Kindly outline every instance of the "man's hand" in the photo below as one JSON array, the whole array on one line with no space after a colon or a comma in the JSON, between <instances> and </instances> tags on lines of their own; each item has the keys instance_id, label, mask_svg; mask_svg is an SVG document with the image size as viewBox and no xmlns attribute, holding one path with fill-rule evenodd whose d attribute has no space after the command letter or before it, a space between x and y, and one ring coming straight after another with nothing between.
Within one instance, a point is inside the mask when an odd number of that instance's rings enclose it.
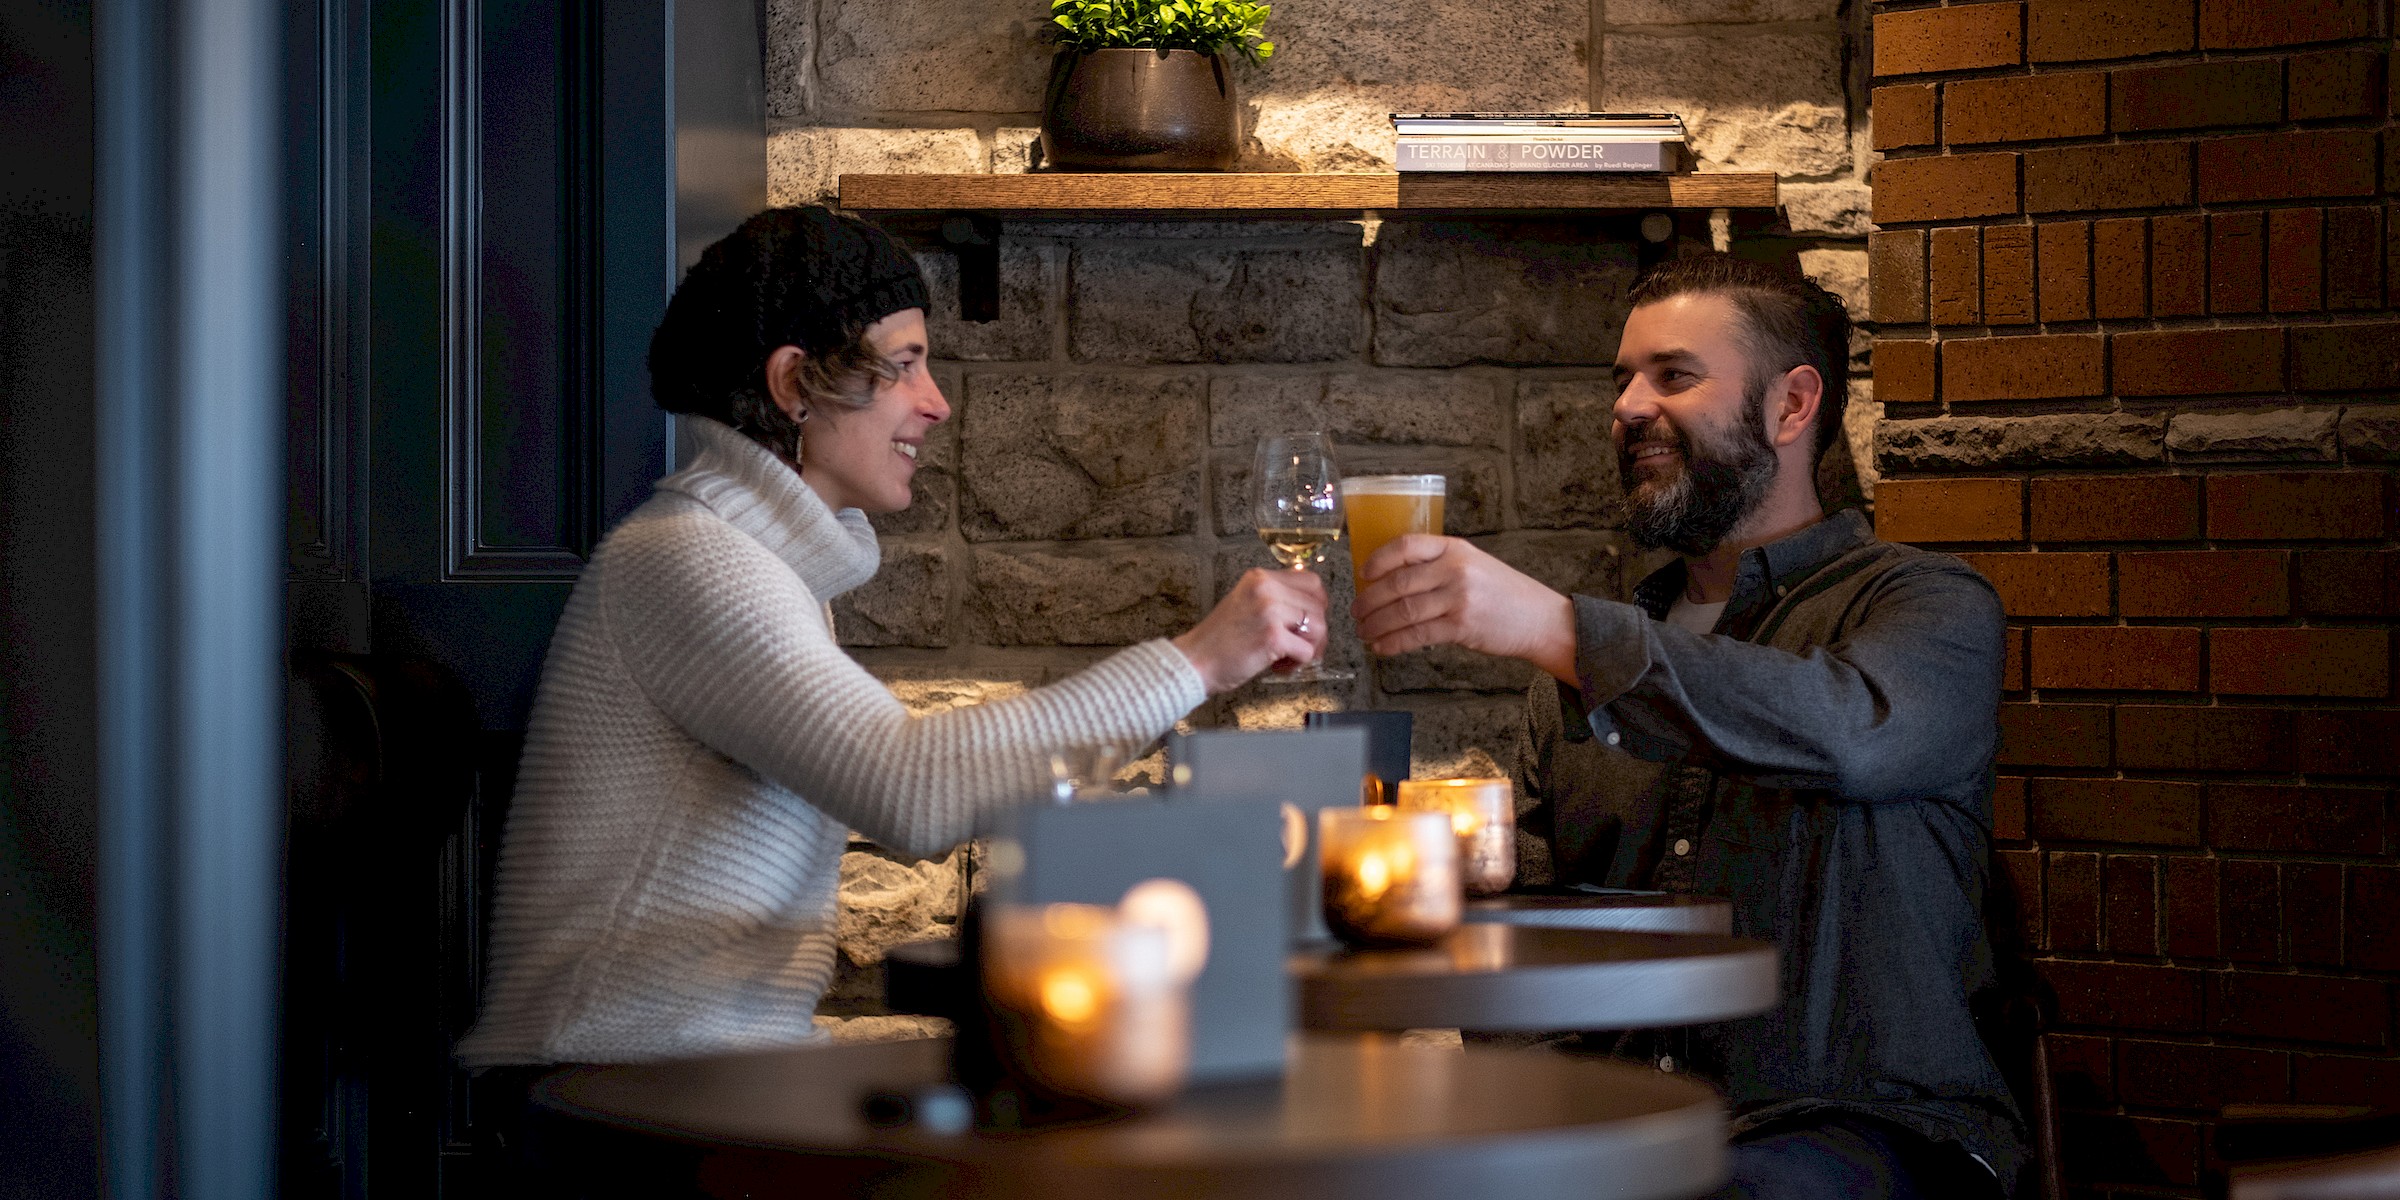
<instances>
[{"instance_id":1,"label":"man's hand","mask_svg":"<svg viewBox=\"0 0 2400 1200\"><path fill-rule=\"evenodd\" d=\"M1378 655L1391 655L1449 642L1483 653L1526 660L1571 686L1575 681L1576 639L1573 606L1569 599L1460 539L1412 533L1385 544L1367 562L1363 573L1370 582L1351 607L1361 639Z\"/></svg>"},{"instance_id":2,"label":"man's hand","mask_svg":"<svg viewBox=\"0 0 2400 1200\"><path fill-rule=\"evenodd\" d=\"M1235 586L1196 626L1172 640L1199 671L1212 696L1242 685L1264 669L1290 670L1320 654L1326 640L1325 591L1322 580L1312 571L1250 569Z\"/></svg>"}]
</instances>

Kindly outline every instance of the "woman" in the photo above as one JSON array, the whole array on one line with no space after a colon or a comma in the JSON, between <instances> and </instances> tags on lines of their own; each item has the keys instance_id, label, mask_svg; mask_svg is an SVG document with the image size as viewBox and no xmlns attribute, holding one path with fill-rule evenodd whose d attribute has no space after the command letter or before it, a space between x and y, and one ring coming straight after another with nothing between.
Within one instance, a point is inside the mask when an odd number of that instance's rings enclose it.
<instances>
[{"instance_id":1,"label":"woman","mask_svg":"<svg viewBox=\"0 0 2400 1200\"><path fill-rule=\"evenodd\" d=\"M706 252L676 292L651 345L652 391L694 456L601 543L570 597L544 665L502 852L489 984L481 1020L459 1048L468 1065L621 1062L786 1046L818 1039L813 1010L834 969L837 867L850 829L909 855L936 856L972 836L985 815L1044 789L1051 752L1081 744L1149 742L1203 700L1272 666L1310 660L1324 640L1323 588L1311 573L1253 571L1189 632L1131 647L1064 681L1003 701L916 718L836 644L825 603L873 575L879 554L866 514L905 509L924 436L951 411L928 372L924 284L912 258L880 230L815 207L762 212Z\"/></svg>"}]
</instances>

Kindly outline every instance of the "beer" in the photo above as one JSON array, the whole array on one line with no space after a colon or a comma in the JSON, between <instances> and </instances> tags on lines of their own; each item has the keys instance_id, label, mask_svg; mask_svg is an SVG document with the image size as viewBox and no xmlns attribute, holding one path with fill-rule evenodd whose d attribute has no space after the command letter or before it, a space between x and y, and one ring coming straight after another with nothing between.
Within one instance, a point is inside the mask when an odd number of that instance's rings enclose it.
<instances>
[{"instance_id":1,"label":"beer","mask_svg":"<svg viewBox=\"0 0 2400 1200\"><path fill-rule=\"evenodd\" d=\"M1447 479L1440 475L1384 475L1347 477L1341 481L1340 489L1351 545L1354 585L1362 592L1368 584L1363 574L1364 566L1385 543L1407 533L1438 533L1442 532Z\"/></svg>"}]
</instances>

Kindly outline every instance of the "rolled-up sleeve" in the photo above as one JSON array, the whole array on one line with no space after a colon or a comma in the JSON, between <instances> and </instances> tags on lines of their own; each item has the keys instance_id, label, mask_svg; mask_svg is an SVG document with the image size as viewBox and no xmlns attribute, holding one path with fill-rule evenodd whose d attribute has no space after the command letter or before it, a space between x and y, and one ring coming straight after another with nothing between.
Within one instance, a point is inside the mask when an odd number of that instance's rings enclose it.
<instances>
[{"instance_id":1,"label":"rolled-up sleeve","mask_svg":"<svg viewBox=\"0 0 2400 1200\"><path fill-rule=\"evenodd\" d=\"M1840 640L1797 653L1725 636L1694 634L1625 603L1575 596L1580 713L1594 736L1628 754L1654 761L1708 760L1718 769L1751 777L1761 786L1825 790L1853 802L1908 799L1943 791L1986 768L1994 751L2006 620L1996 593L1978 574L1953 560L1931 559L1887 572L1859 601L1865 614Z\"/></svg>"}]
</instances>

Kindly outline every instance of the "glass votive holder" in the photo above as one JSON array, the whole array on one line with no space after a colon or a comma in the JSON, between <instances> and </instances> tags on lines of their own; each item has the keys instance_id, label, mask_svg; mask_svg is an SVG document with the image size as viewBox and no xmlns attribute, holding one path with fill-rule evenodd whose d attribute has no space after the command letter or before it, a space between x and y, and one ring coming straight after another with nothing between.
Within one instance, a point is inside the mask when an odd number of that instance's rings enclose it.
<instances>
[{"instance_id":1,"label":"glass votive holder","mask_svg":"<svg viewBox=\"0 0 2400 1200\"><path fill-rule=\"evenodd\" d=\"M1319 812L1324 921L1335 936L1352 944L1421 944L1433 941L1459 926L1463 904L1457 841L1450 819L1443 813L1404 812L1388 805L1358 809L1332 808Z\"/></svg>"},{"instance_id":2,"label":"glass votive holder","mask_svg":"<svg viewBox=\"0 0 2400 1200\"><path fill-rule=\"evenodd\" d=\"M1081 903L997 907L984 918L982 982L993 1017L999 1057L1011 1073L1050 1096L1125 1108L1147 1107L1173 1098L1185 1083L1190 1057L1189 979L1180 977L1169 930L1124 919L1115 909Z\"/></svg>"},{"instance_id":3,"label":"glass votive holder","mask_svg":"<svg viewBox=\"0 0 2400 1200\"><path fill-rule=\"evenodd\" d=\"M1398 784L1398 807L1404 810L1448 813L1458 840L1464 891L1469 896L1491 896L1505 891L1514 880L1516 868L1515 811L1512 783L1506 778L1462 778L1434 780L1404 780Z\"/></svg>"},{"instance_id":4,"label":"glass votive holder","mask_svg":"<svg viewBox=\"0 0 2400 1200\"><path fill-rule=\"evenodd\" d=\"M1071 803L1079 799L1105 795L1113 775L1127 763L1127 755L1121 747L1111 743L1098 743L1064 748L1051 752L1050 761L1053 781L1051 795L1053 802L1061 805Z\"/></svg>"}]
</instances>

